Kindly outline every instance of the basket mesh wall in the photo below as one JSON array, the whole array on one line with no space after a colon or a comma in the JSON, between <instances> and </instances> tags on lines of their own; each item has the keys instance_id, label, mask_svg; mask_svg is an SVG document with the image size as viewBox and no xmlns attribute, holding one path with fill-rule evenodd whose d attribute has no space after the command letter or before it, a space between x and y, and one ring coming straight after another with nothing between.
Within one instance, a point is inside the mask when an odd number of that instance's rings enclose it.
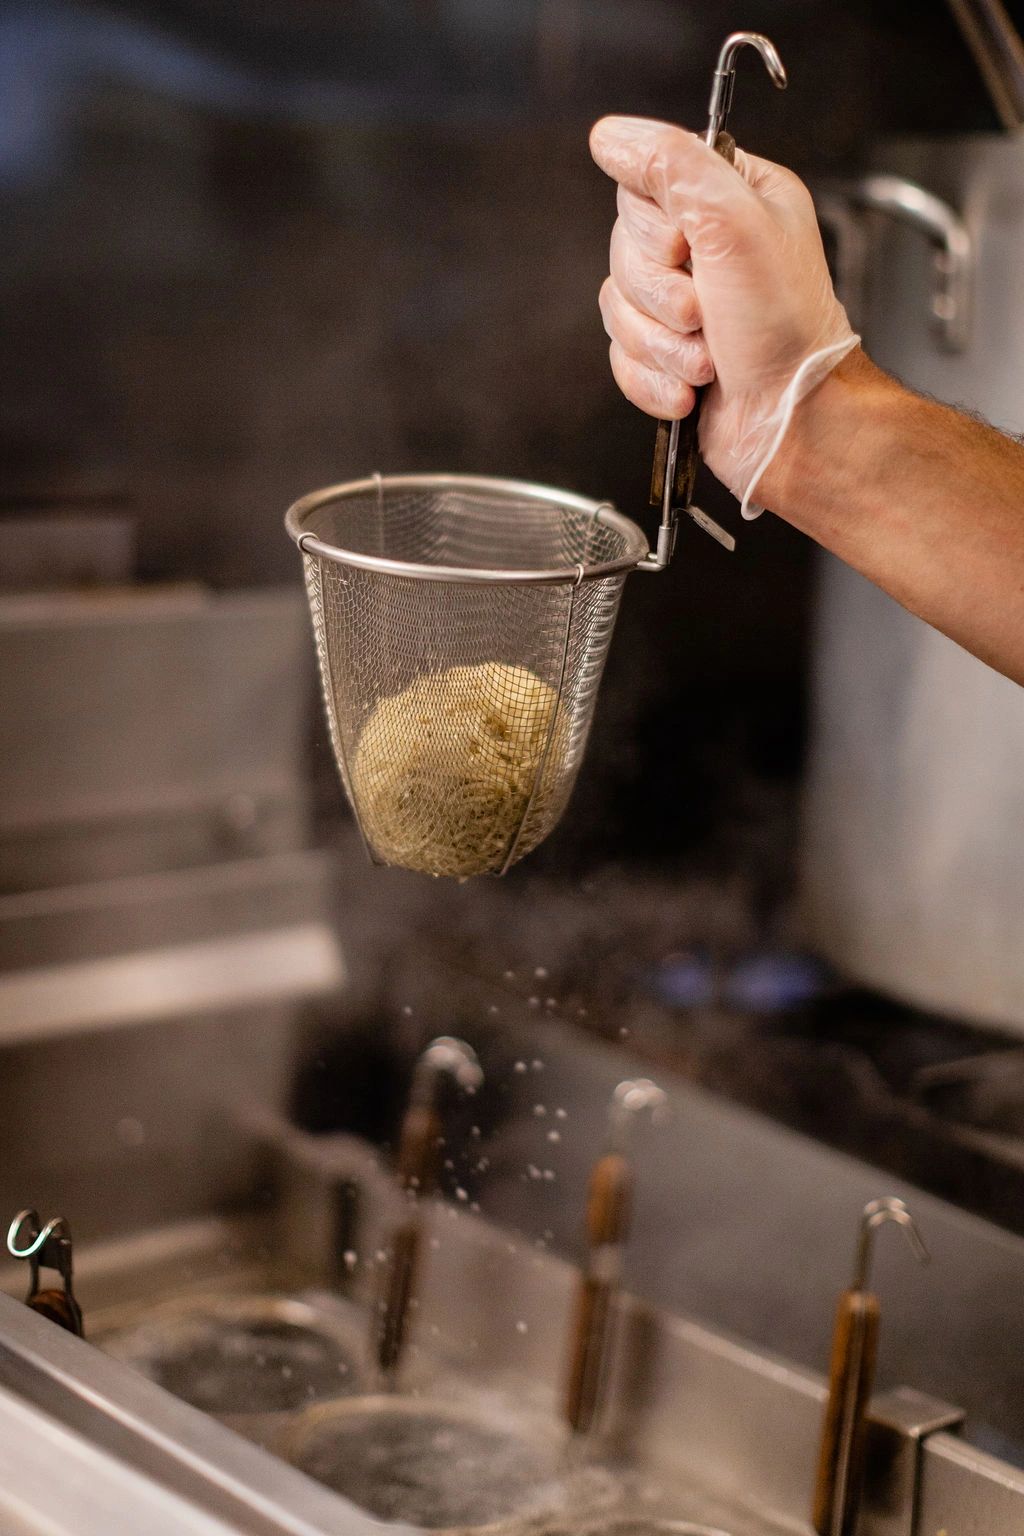
<instances>
[{"instance_id":1,"label":"basket mesh wall","mask_svg":"<svg viewBox=\"0 0 1024 1536\"><path fill-rule=\"evenodd\" d=\"M342 777L368 847L377 860L437 874L463 876L502 869L537 846L564 812L581 761L625 576L551 584L431 581L367 570L308 554L304 562L331 739ZM523 496L404 487L397 491L344 496L314 512L305 529L332 546L427 564L532 569L614 560L625 552L625 536L586 513Z\"/></svg>"}]
</instances>

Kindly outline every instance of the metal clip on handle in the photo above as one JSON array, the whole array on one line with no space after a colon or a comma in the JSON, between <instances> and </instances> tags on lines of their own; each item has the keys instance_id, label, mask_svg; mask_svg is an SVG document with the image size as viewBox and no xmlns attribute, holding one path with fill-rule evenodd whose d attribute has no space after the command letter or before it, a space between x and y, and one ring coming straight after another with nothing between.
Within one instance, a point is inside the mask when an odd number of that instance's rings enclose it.
<instances>
[{"instance_id":1,"label":"metal clip on handle","mask_svg":"<svg viewBox=\"0 0 1024 1536\"><path fill-rule=\"evenodd\" d=\"M927 1262L930 1256L905 1202L892 1196L871 1201L864 1209L859 1229L852 1286L841 1293L837 1307L830 1365L830 1378L814 1496L812 1526L819 1536L855 1536L865 1467L867 1432L867 1411L874 1381L880 1319L879 1298L868 1289L876 1228L890 1221L902 1227L918 1262Z\"/></svg>"},{"instance_id":2,"label":"metal clip on handle","mask_svg":"<svg viewBox=\"0 0 1024 1536\"><path fill-rule=\"evenodd\" d=\"M421 1228L418 1207L421 1198L432 1193L436 1183L442 1124L439 1103L441 1078L446 1075L465 1091L474 1093L484 1080L478 1058L467 1042L445 1035L428 1044L416 1062L409 1104L402 1124L397 1161L397 1179L412 1208L408 1216L397 1225L391 1237L389 1257L383 1274L375 1333L375 1350L378 1366L389 1382L393 1377L404 1348L410 1303L414 1290L421 1243Z\"/></svg>"},{"instance_id":3,"label":"metal clip on handle","mask_svg":"<svg viewBox=\"0 0 1024 1536\"><path fill-rule=\"evenodd\" d=\"M588 1189L586 1215L588 1253L586 1266L579 1281L571 1327L570 1363L565 1396L565 1416L574 1434L586 1434L593 1428L600 1405L601 1392L611 1341L614 1299L621 1283L622 1260L628 1231L633 1171L627 1156L638 1116L647 1112L656 1121L667 1103L665 1093L647 1078L620 1082L611 1098L605 1151L592 1168Z\"/></svg>"},{"instance_id":4,"label":"metal clip on handle","mask_svg":"<svg viewBox=\"0 0 1024 1536\"><path fill-rule=\"evenodd\" d=\"M85 1336L82 1313L73 1291L72 1274L73 1262L71 1233L64 1217L55 1217L43 1227L36 1209L26 1208L13 1219L7 1234L7 1250L14 1258L28 1261L30 1268L30 1282L26 1305L79 1337ZM62 1289L41 1289L39 1272L42 1267L55 1269L61 1277Z\"/></svg>"},{"instance_id":5,"label":"metal clip on handle","mask_svg":"<svg viewBox=\"0 0 1024 1536\"><path fill-rule=\"evenodd\" d=\"M703 390L698 388L693 411L681 421L659 421L651 480L650 503L662 509L656 547L641 563L641 569L662 570L671 560L675 545L678 513L683 510L696 524L730 551L735 550L735 538L692 503L699 457L698 432ZM734 93L737 55L745 47L753 47L760 55L775 87L783 90L787 84L786 73L774 44L764 35L750 32L732 33L722 46L713 78L705 143L732 165L735 153L735 142L726 130Z\"/></svg>"}]
</instances>

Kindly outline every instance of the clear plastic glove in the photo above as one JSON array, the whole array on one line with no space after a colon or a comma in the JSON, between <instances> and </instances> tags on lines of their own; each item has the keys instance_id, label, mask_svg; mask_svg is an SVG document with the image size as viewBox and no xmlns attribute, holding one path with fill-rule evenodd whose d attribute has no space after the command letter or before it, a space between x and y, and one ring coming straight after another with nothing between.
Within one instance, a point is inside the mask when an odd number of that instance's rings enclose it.
<instances>
[{"instance_id":1,"label":"clear plastic glove","mask_svg":"<svg viewBox=\"0 0 1024 1536\"><path fill-rule=\"evenodd\" d=\"M628 117L608 117L595 124L590 141L595 162L618 183L618 218L611 237L611 274L601 290L600 301L615 379L632 403L659 419L679 419L693 410L695 386L709 385L702 407L699 436L702 456L715 475L739 498L746 518L759 515L750 499L785 435L794 408L859 341L834 293L809 192L791 171L737 149L734 168L692 134L671 125Z\"/></svg>"}]
</instances>

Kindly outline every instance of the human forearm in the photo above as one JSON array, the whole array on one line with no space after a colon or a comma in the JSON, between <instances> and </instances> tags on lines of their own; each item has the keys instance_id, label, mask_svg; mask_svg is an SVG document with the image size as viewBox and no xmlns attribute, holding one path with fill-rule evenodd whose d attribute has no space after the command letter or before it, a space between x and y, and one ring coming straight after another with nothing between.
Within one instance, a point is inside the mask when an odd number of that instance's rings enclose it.
<instances>
[{"instance_id":1,"label":"human forearm","mask_svg":"<svg viewBox=\"0 0 1024 1536\"><path fill-rule=\"evenodd\" d=\"M798 408L778 455L757 487L758 499L889 592L895 599L990 664L1024 685L1024 445L983 423L904 389L857 349Z\"/></svg>"}]
</instances>

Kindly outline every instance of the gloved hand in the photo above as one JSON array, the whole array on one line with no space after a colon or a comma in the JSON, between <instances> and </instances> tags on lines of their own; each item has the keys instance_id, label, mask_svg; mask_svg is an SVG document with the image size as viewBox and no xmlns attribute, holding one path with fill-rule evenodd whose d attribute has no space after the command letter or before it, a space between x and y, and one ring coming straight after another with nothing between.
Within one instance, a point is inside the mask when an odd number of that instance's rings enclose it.
<instances>
[{"instance_id":1,"label":"gloved hand","mask_svg":"<svg viewBox=\"0 0 1024 1536\"><path fill-rule=\"evenodd\" d=\"M591 151L598 165L618 182L618 218L611 235L611 273L599 295L614 376L628 399L661 420L682 418L694 407L694 386L710 384L701 409L700 443L703 460L741 502L744 517L759 515L750 499L783 439L794 408L858 342L832 288L810 194L794 173L737 149L735 168L682 128L642 119L612 116L599 121L591 132Z\"/></svg>"}]
</instances>

